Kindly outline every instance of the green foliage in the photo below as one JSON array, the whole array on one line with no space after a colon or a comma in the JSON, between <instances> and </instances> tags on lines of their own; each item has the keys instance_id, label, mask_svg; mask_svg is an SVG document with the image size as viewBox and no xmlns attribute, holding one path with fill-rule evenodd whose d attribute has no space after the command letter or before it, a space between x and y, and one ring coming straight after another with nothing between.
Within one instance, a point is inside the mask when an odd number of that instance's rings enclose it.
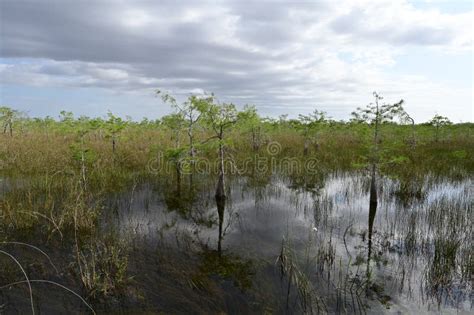
<instances>
[{"instance_id":1,"label":"green foliage","mask_svg":"<svg viewBox=\"0 0 474 315\"><path fill-rule=\"evenodd\" d=\"M388 162L388 163L393 164L404 164L408 162L409 162L409 158L405 156L394 156L396 157L392 157Z\"/></svg>"},{"instance_id":2,"label":"green foliage","mask_svg":"<svg viewBox=\"0 0 474 315\"><path fill-rule=\"evenodd\" d=\"M104 126L109 135L114 136L115 136L119 133L127 126L127 122L122 120L121 118L114 115L110 112L107 113L108 119L105 123ZM90 123L91 127L94 126L100 127L101 123L101 121L93 120Z\"/></svg>"},{"instance_id":3,"label":"green foliage","mask_svg":"<svg viewBox=\"0 0 474 315\"><path fill-rule=\"evenodd\" d=\"M179 161L184 157L186 152L185 148L169 148L171 149L167 149L165 153L165 158L169 160L175 161Z\"/></svg>"},{"instance_id":4,"label":"green foliage","mask_svg":"<svg viewBox=\"0 0 474 315\"><path fill-rule=\"evenodd\" d=\"M299 117L299 122L303 125L311 128L317 126L321 124L327 123L331 121L332 120L328 117L326 112L315 109L313 112L308 115L304 115L300 114L298 117Z\"/></svg>"},{"instance_id":5,"label":"green foliage","mask_svg":"<svg viewBox=\"0 0 474 315\"><path fill-rule=\"evenodd\" d=\"M258 114L256 107L253 105L247 105L249 104L245 105L243 110L238 113L239 123L239 125L244 125L242 126L249 125L257 125L261 123L261 119Z\"/></svg>"},{"instance_id":6,"label":"green foliage","mask_svg":"<svg viewBox=\"0 0 474 315\"><path fill-rule=\"evenodd\" d=\"M114 293L122 293L128 282L132 279L127 275L128 259L125 248L120 242L112 242L107 240L92 243L86 247L81 251L77 266L80 271L78 276L81 278L82 283L88 294L88 296L96 299L106 297Z\"/></svg>"},{"instance_id":7,"label":"green foliage","mask_svg":"<svg viewBox=\"0 0 474 315\"><path fill-rule=\"evenodd\" d=\"M13 134L13 124L19 120L21 119L21 113L18 111L5 106L1 106L3 107L0 107L0 120L1 126L3 130L3 133L6 133L8 128L11 137Z\"/></svg>"},{"instance_id":8,"label":"green foliage","mask_svg":"<svg viewBox=\"0 0 474 315\"><path fill-rule=\"evenodd\" d=\"M18 118L19 112L8 107L4 106L0 107L0 121L5 122L13 121L16 118Z\"/></svg>"},{"instance_id":9,"label":"green foliage","mask_svg":"<svg viewBox=\"0 0 474 315\"><path fill-rule=\"evenodd\" d=\"M356 111L352 112L352 121L357 122L365 122L371 124L380 124L390 122L396 117L404 117L407 115L403 107L404 100L401 100L394 104L379 104L379 101L384 99L380 95L375 92L373 92L375 99L375 104L371 103L364 108L359 107Z\"/></svg>"},{"instance_id":10,"label":"green foliage","mask_svg":"<svg viewBox=\"0 0 474 315\"><path fill-rule=\"evenodd\" d=\"M68 125L73 126L74 124L74 120L75 120L73 112L61 111L59 116L60 122L61 122L65 125Z\"/></svg>"},{"instance_id":11,"label":"green foliage","mask_svg":"<svg viewBox=\"0 0 474 315\"><path fill-rule=\"evenodd\" d=\"M60 170L62 161L85 162L88 177L94 177L96 164L103 170L105 165L116 169L120 163L127 167L127 171L137 168L146 170L145 161L156 156L157 152L163 152L168 160L183 161L189 156L194 160L201 158L216 158L221 145L225 156L237 161L248 157L250 152L266 153L265 144L276 141L281 147L279 157L301 155L303 145L308 145L310 156L318 158L318 163L327 168L365 169L375 160L384 174L393 173L412 162L420 167L435 168L439 171L447 170L450 163L460 163L464 166L458 169L462 174L474 164L471 158L472 150L466 148L474 133L473 125L468 123L450 125L448 120L438 115L431 124L404 125L395 123L397 117L404 124L410 116L404 111L402 101L395 104L382 104L380 96L375 93L376 101L364 109L360 109L355 116L361 118L348 122L331 120L325 113L317 110L307 115L300 115L298 119L289 119L286 114L276 119L260 116L255 106L247 105L240 111L232 103L219 103L213 95L192 95L180 104L173 96L160 94L176 111L157 120L144 119L140 122L128 121L109 112L106 118L75 117L72 112L62 111L57 120L50 117L40 118L30 118L17 114L15 120L33 141L39 141L36 150L52 152L38 155L8 153L32 146L26 142L10 146L2 146L0 153L2 157L2 169L17 172L28 172L41 166L31 162L33 156L38 156L37 163L44 157L51 169ZM102 148L111 148L103 143L111 138L115 141L120 140L120 152L111 157ZM441 131L449 135L450 145L434 144L431 140L442 136ZM405 139L411 139L416 132L416 149ZM64 148L64 153L51 154L57 148ZM1 112L5 115L13 110L4 107ZM422 158L430 159L430 163L420 163ZM377 141L374 136L376 125L378 130ZM190 156L192 146L194 157Z\"/></svg>"},{"instance_id":12,"label":"green foliage","mask_svg":"<svg viewBox=\"0 0 474 315\"><path fill-rule=\"evenodd\" d=\"M353 162L352 164L351 162L351 167L356 170L363 170L368 168L369 167L369 163L365 162Z\"/></svg>"},{"instance_id":13,"label":"green foliage","mask_svg":"<svg viewBox=\"0 0 474 315\"><path fill-rule=\"evenodd\" d=\"M174 162L177 170L183 174L194 174L189 162L194 158L216 163L224 155L237 164L253 156L275 159L277 164L289 156L299 162L316 161L318 173L312 176L306 173L288 176L290 188L295 189L303 187L306 191L319 192L325 177L333 171L347 172L367 169L375 159L371 159L377 145L377 163L380 173L395 179L399 184L393 194L405 202L424 198L423 189L425 175L463 179L471 177L474 170L474 124L468 123L451 125L443 119L424 125L419 124L405 125L408 116L400 103L371 106L358 112L355 120L348 122L330 120L324 112L317 111L294 120L282 115L279 119L261 117L254 106L247 106L241 110L229 103L218 103L213 95L190 97L180 105L171 95L163 99L175 108L175 112L156 120L143 119L139 123L110 114L105 118L76 117L70 112L61 112L59 119L47 118L30 118L17 114L13 121L20 131L12 137L0 136L0 178L10 180L0 199L1 219L0 229L9 235L22 235L50 244L58 237L59 243L70 248L71 235L77 231L80 237L76 262L72 265L90 297L102 298L118 293L127 283L127 250L118 242L106 243L95 236L103 214L109 209L106 205L116 195L131 187L130 208L134 197L133 191L143 183L166 180L170 192L166 202L170 211L180 211L189 217L196 206L186 192L188 181L182 181L183 191L177 194L172 181L176 180L175 173L166 173L158 167L152 173L150 165L157 159ZM231 279L243 290L251 285L252 266L246 262L205 250L197 278ZM288 281L308 303L319 303L296 256L291 253L289 248L284 248L278 260ZM271 184L272 173L244 174L250 184L264 188ZM193 223L211 228L216 224L216 215L206 213L193 218ZM304 158L300 147L310 138L316 137L321 147ZM109 146L111 136L120 140L120 153L113 155ZM215 181L207 182L195 172L193 187L208 185L215 186ZM190 157L190 144L181 141L188 138L191 130L196 157ZM265 150L264 143L278 143L277 155ZM1 108L1 122L6 122L11 115L10 109ZM444 141L432 142L439 129L446 131ZM405 141L415 132L417 136L416 148ZM431 276L439 279L445 270L431 270ZM447 254L439 249L440 256L453 255L454 249ZM452 262L438 261L447 268ZM262 147L261 151L254 151L254 144ZM463 272L470 274L472 263ZM396 123L394 118L400 118L403 124ZM376 94L376 102L382 99ZM378 134L374 137L376 125Z\"/></svg>"},{"instance_id":14,"label":"green foliage","mask_svg":"<svg viewBox=\"0 0 474 315\"><path fill-rule=\"evenodd\" d=\"M464 150L457 150L452 152L452 156L457 159L465 159L467 156L467 152Z\"/></svg>"},{"instance_id":15,"label":"green foliage","mask_svg":"<svg viewBox=\"0 0 474 315\"><path fill-rule=\"evenodd\" d=\"M70 147L72 158L77 162L82 162L83 159L86 164L91 164L95 162L97 158L97 156L94 152L94 151L89 148L84 147L82 144L78 143L74 143L70 145Z\"/></svg>"},{"instance_id":16,"label":"green foliage","mask_svg":"<svg viewBox=\"0 0 474 315\"><path fill-rule=\"evenodd\" d=\"M434 127L435 127L435 140L436 142L439 141L440 135L440 129L450 125L453 123L446 117L437 114L427 123L430 125Z\"/></svg>"},{"instance_id":17,"label":"green foliage","mask_svg":"<svg viewBox=\"0 0 474 315\"><path fill-rule=\"evenodd\" d=\"M451 125L452 123L448 118L437 114L427 123L437 128L444 126Z\"/></svg>"},{"instance_id":18,"label":"green foliage","mask_svg":"<svg viewBox=\"0 0 474 315\"><path fill-rule=\"evenodd\" d=\"M204 113L205 122L217 133L228 128L237 122L238 112L234 104L230 103L226 103L220 104L211 103L206 109Z\"/></svg>"}]
</instances>

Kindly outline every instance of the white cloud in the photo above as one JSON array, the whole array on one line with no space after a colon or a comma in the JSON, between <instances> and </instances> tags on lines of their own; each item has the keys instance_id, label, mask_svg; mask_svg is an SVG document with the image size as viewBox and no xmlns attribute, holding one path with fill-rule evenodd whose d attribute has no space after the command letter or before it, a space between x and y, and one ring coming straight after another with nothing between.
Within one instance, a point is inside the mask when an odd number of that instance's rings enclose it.
<instances>
[{"instance_id":1,"label":"white cloud","mask_svg":"<svg viewBox=\"0 0 474 315\"><path fill-rule=\"evenodd\" d=\"M125 27L136 28L144 27L151 23L153 21L153 17L149 15L146 11L137 9L128 9L130 10L126 10L119 15L120 21Z\"/></svg>"}]
</instances>

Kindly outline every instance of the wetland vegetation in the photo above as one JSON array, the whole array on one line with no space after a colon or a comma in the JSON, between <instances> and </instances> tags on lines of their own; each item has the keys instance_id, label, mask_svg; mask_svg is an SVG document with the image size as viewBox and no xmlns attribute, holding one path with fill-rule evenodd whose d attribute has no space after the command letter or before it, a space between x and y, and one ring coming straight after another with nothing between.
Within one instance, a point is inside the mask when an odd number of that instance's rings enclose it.
<instances>
[{"instance_id":1,"label":"wetland vegetation","mask_svg":"<svg viewBox=\"0 0 474 315\"><path fill-rule=\"evenodd\" d=\"M355 110L350 121L335 121L319 110L293 119L281 115L278 119L261 117L252 105L239 110L233 104L221 103L212 95L190 97L182 104L162 91L159 96L174 109L173 113L156 120L143 119L139 122L109 114L104 118L76 117L71 112L61 112L58 118L32 118L6 107L1 107L0 162L0 313L78 313L267 314L379 314L384 312L419 313L430 312L455 313L472 311L474 263L472 198L474 162L474 127L472 123L453 124L445 117L437 115L427 123L416 123L403 108L403 101L387 105L376 92L374 104Z\"/></svg>"}]
</instances>

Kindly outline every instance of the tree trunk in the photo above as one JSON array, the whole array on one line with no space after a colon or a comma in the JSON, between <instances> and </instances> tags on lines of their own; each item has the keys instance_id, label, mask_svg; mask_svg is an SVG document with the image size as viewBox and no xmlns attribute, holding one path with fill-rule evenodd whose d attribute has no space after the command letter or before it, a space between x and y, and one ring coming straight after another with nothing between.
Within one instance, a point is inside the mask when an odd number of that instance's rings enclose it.
<instances>
[{"instance_id":1,"label":"tree trunk","mask_svg":"<svg viewBox=\"0 0 474 315\"><path fill-rule=\"evenodd\" d=\"M218 246L217 251L218 249L218 255L221 256L222 250L223 230L223 226L225 207L226 200L225 196L221 197L216 195L215 197L218 213L219 223L219 227L218 234L219 232L218 239Z\"/></svg>"},{"instance_id":2,"label":"tree trunk","mask_svg":"<svg viewBox=\"0 0 474 315\"><path fill-rule=\"evenodd\" d=\"M376 174L376 166L374 163L372 166L371 182L370 189L369 217L368 224L368 245L367 268L366 272L367 280L367 295L369 292L371 274L370 269L370 264L372 253L372 246L373 226L377 209L378 202L377 197Z\"/></svg>"},{"instance_id":3,"label":"tree trunk","mask_svg":"<svg viewBox=\"0 0 474 315\"><path fill-rule=\"evenodd\" d=\"M222 229L224 216L225 202L226 198L225 189L225 185L224 152L224 146L222 142L223 140L223 128L221 127L218 137L219 141L219 176L215 196L217 207L219 219L219 230L218 249L218 253L220 257L222 250L222 244L221 246L223 235L223 231Z\"/></svg>"},{"instance_id":4,"label":"tree trunk","mask_svg":"<svg viewBox=\"0 0 474 315\"><path fill-rule=\"evenodd\" d=\"M225 192L224 163L224 151L222 143L220 143L219 146L219 174L217 186L215 195L216 197L225 198Z\"/></svg>"},{"instance_id":5,"label":"tree trunk","mask_svg":"<svg viewBox=\"0 0 474 315\"><path fill-rule=\"evenodd\" d=\"M189 152L191 168L189 175L189 185L191 189L193 185L193 175L195 171L195 156L196 154L194 144L194 138L192 130L192 124L191 124L188 129L189 142L190 150Z\"/></svg>"},{"instance_id":6,"label":"tree trunk","mask_svg":"<svg viewBox=\"0 0 474 315\"><path fill-rule=\"evenodd\" d=\"M177 182L176 193L177 197L180 197L181 195L181 166L179 161L177 161L176 164L176 170Z\"/></svg>"},{"instance_id":7,"label":"tree trunk","mask_svg":"<svg viewBox=\"0 0 474 315\"><path fill-rule=\"evenodd\" d=\"M366 278L367 276L366 292L367 296L369 294L371 273L370 270L370 264L372 253L372 245L373 225L378 202L377 199L377 189L376 174L377 164L379 159L378 155L379 135L379 122L380 118L379 111L378 99L376 99L376 115L375 122L374 139L374 144L372 160L370 192L369 203L369 211L368 234L368 250L367 261Z\"/></svg>"}]
</instances>

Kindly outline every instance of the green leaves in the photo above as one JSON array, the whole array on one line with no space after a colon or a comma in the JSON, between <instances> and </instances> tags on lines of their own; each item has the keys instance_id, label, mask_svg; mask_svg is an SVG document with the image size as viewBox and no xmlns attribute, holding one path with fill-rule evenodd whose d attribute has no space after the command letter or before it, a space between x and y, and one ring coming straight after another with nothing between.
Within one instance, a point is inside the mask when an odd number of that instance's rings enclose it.
<instances>
[{"instance_id":1,"label":"green leaves","mask_svg":"<svg viewBox=\"0 0 474 315\"><path fill-rule=\"evenodd\" d=\"M452 124L452 122L446 117L437 114L427 123L429 124L434 127L435 127L436 132L435 135L435 141L438 142L439 140L440 134L440 128L444 126L447 126Z\"/></svg>"},{"instance_id":2,"label":"green leaves","mask_svg":"<svg viewBox=\"0 0 474 315\"><path fill-rule=\"evenodd\" d=\"M157 97L159 95L164 103L168 103L172 105L172 106L177 104L176 99L172 96L169 94L158 89L156 92Z\"/></svg>"},{"instance_id":3,"label":"green leaves","mask_svg":"<svg viewBox=\"0 0 474 315\"><path fill-rule=\"evenodd\" d=\"M304 125L308 125L312 126L320 124L329 122L330 121L330 117L328 117L326 112L315 109L313 112L308 115L304 115L300 114L299 117L299 121Z\"/></svg>"},{"instance_id":4,"label":"green leaves","mask_svg":"<svg viewBox=\"0 0 474 315\"><path fill-rule=\"evenodd\" d=\"M10 135L12 136L13 130L13 123L18 120L20 119L21 113L18 111L5 106L1 107L0 108L0 123L4 133L6 132L7 128L9 128Z\"/></svg>"},{"instance_id":5,"label":"green leaves","mask_svg":"<svg viewBox=\"0 0 474 315\"><path fill-rule=\"evenodd\" d=\"M211 103L205 112L203 112L206 121L214 130L216 132L222 129L226 129L231 125L237 122L238 112L234 104L230 103L225 103L221 104Z\"/></svg>"},{"instance_id":6,"label":"green leaves","mask_svg":"<svg viewBox=\"0 0 474 315\"><path fill-rule=\"evenodd\" d=\"M404 101L403 99L398 102L394 104L379 104L379 101L383 99L383 98L375 92L373 92L375 99L375 104L371 103L364 108L358 107L356 111L352 113L352 122L365 122L371 124L379 124L392 121L396 117L400 118L409 116L405 111L403 107Z\"/></svg>"},{"instance_id":7,"label":"green leaves","mask_svg":"<svg viewBox=\"0 0 474 315\"><path fill-rule=\"evenodd\" d=\"M109 111L107 115L108 116L108 120L106 121L104 125L105 129L110 135L114 136L119 133L127 126L127 122L122 120L121 118L114 115Z\"/></svg>"},{"instance_id":8,"label":"green leaves","mask_svg":"<svg viewBox=\"0 0 474 315\"><path fill-rule=\"evenodd\" d=\"M438 128L442 126L444 126L451 125L452 123L447 117L436 114L428 123L433 126Z\"/></svg>"},{"instance_id":9,"label":"green leaves","mask_svg":"<svg viewBox=\"0 0 474 315\"><path fill-rule=\"evenodd\" d=\"M69 146L72 154L72 157L75 161L80 162L84 161L85 164L90 164L94 163L97 159L97 156L95 152L89 148L84 147L81 143L74 143Z\"/></svg>"},{"instance_id":10,"label":"green leaves","mask_svg":"<svg viewBox=\"0 0 474 315\"><path fill-rule=\"evenodd\" d=\"M193 111L197 112L198 116L198 117L207 111L209 107L214 101L214 95L211 94L210 96L205 95L200 97L193 95L189 97L187 102L184 103L184 108L182 109L185 113L185 116L189 116L193 114ZM198 118L194 119L197 120Z\"/></svg>"},{"instance_id":11,"label":"green leaves","mask_svg":"<svg viewBox=\"0 0 474 315\"><path fill-rule=\"evenodd\" d=\"M186 153L186 149L184 148L170 148L172 149L167 149L165 152L165 158L169 160L175 161L179 161L180 160L184 157Z\"/></svg>"},{"instance_id":12,"label":"green leaves","mask_svg":"<svg viewBox=\"0 0 474 315\"><path fill-rule=\"evenodd\" d=\"M175 114L170 114L162 117L162 125L170 129L175 130L183 128L185 121L184 123L184 118L181 114L177 113L173 113Z\"/></svg>"},{"instance_id":13,"label":"green leaves","mask_svg":"<svg viewBox=\"0 0 474 315\"><path fill-rule=\"evenodd\" d=\"M240 110L237 114L238 127L243 129L247 131L247 130L251 130L251 129L262 125L262 121L259 115L258 114L256 107L253 105L249 105L247 104L241 112Z\"/></svg>"},{"instance_id":14,"label":"green leaves","mask_svg":"<svg viewBox=\"0 0 474 315\"><path fill-rule=\"evenodd\" d=\"M11 108L5 106L1 106L3 107L0 107L0 120L2 121L13 120L18 114L19 116L19 111L11 109Z\"/></svg>"},{"instance_id":15,"label":"green leaves","mask_svg":"<svg viewBox=\"0 0 474 315\"><path fill-rule=\"evenodd\" d=\"M176 110L176 114L181 116L185 119L191 124L193 124L199 120L201 115L208 110L210 104L214 103L214 95L193 95L189 96L187 100L181 104L178 104L177 99L167 93L164 93L159 90L157 90L156 94L161 96L162 102L169 104Z\"/></svg>"}]
</instances>

